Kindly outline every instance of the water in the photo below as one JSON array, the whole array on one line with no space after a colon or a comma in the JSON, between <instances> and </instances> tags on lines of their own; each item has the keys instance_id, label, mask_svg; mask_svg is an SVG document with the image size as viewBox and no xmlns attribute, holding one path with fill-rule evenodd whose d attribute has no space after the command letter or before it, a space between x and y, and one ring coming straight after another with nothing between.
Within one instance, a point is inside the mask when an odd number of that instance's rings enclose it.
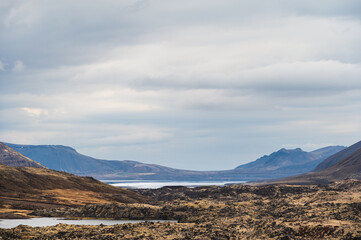
<instances>
[{"instance_id":1,"label":"water","mask_svg":"<svg viewBox=\"0 0 361 240\"><path fill-rule=\"evenodd\" d=\"M146 189L155 189L160 188L166 186L184 186L188 187L209 186L221 186L229 184L238 184L246 182L244 181L155 181L133 180L103 180L103 182L105 182L111 185L124 188L133 188L137 189L141 188Z\"/></svg>"},{"instance_id":2,"label":"water","mask_svg":"<svg viewBox=\"0 0 361 240\"><path fill-rule=\"evenodd\" d=\"M0 228L12 228L16 227L20 225L27 225L33 227L40 227L53 226L61 223L65 224L74 225L101 225L99 224L108 225L112 225L130 223L147 222L144 220L115 220L93 219L70 220L58 218L32 218L28 219L0 219ZM171 220L146 220L153 222L178 222Z\"/></svg>"}]
</instances>

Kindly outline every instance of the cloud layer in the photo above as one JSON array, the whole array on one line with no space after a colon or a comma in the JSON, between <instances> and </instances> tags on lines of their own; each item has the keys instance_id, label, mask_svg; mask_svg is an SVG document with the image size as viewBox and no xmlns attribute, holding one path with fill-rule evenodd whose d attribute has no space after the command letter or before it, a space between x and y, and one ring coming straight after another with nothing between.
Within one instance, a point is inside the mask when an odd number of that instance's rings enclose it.
<instances>
[{"instance_id":1,"label":"cloud layer","mask_svg":"<svg viewBox=\"0 0 361 240\"><path fill-rule=\"evenodd\" d=\"M285 146L299 146L311 151L314 147L336 144L348 145L360 140L361 121L361 26L360 1L288 1L284 0L266 1L133 1L68 1L52 2L32 0L28 1L1 1L0 6L0 116L0 136L2 141L30 144L61 144L73 146L83 153L102 158L115 159L130 159L188 169L224 169L234 167Z\"/></svg>"}]
</instances>

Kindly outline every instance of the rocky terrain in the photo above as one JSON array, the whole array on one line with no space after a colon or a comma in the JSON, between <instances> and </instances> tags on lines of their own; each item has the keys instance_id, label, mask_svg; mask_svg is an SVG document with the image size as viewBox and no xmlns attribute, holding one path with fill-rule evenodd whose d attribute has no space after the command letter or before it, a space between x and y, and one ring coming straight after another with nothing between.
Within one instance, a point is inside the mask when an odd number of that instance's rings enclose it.
<instances>
[{"instance_id":1,"label":"rocky terrain","mask_svg":"<svg viewBox=\"0 0 361 240\"><path fill-rule=\"evenodd\" d=\"M361 181L348 179L326 185L293 186L287 185L275 185L259 186L237 185L218 187L213 186L209 187L188 188L182 187L165 187L154 190L137 190L141 194L155 200L146 204L98 204L88 205L77 208L38 209L32 212L33 215L42 216L83 217L111 218L116 219L176 219L179 223L154 223L150 222L109 226L93 226L59 225L50 227L36 228L22 226L12 229L0 229L0 235L4 239L343 239L352 240L361 239Z\"/></svg>"}]
</instances>

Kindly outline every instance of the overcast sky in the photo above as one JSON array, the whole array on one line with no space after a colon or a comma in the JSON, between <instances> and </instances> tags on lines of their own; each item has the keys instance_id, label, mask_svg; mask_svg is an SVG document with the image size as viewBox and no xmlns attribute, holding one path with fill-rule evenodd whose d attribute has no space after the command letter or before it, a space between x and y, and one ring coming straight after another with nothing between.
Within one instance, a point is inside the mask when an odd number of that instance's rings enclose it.
<instances>
[{"instance_id":1,"label":"overcast sky","mask_svg":"<svg viewBox=\"0 0 361 240\"><path fill-rule=\"evenodd\" d=\"M308 151L330 145L349 145L361 139L361 0L216 0L163 1L151 0L54 1L42 0L0 0L0 141L22 144L58 144L72 146L81 153L103 159L128 159L186 169L212 170L232 168L282 148L301 148Z\"/></svg>"}]
</instances>

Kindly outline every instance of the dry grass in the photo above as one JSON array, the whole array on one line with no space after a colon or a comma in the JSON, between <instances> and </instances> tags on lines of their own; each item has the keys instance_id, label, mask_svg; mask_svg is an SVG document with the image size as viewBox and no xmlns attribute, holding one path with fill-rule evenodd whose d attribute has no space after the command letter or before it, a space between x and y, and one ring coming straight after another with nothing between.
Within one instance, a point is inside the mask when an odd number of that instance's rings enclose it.
<instances>
[{"instance_id":1,"label":"dry grass","mask_svg":"<svg viewBox=\"0 0 361 240\"><path fill-rule=\"evenodd\" d=\"M70 189L52 189L50 190L42 190L41 193L45 198L52 198L57 204L70 205L75 205L96 204L106 204L111 203L113 202L105 199L104 198L102 194L90 191L85 191Z\"/></svg>"}]
</instances>

